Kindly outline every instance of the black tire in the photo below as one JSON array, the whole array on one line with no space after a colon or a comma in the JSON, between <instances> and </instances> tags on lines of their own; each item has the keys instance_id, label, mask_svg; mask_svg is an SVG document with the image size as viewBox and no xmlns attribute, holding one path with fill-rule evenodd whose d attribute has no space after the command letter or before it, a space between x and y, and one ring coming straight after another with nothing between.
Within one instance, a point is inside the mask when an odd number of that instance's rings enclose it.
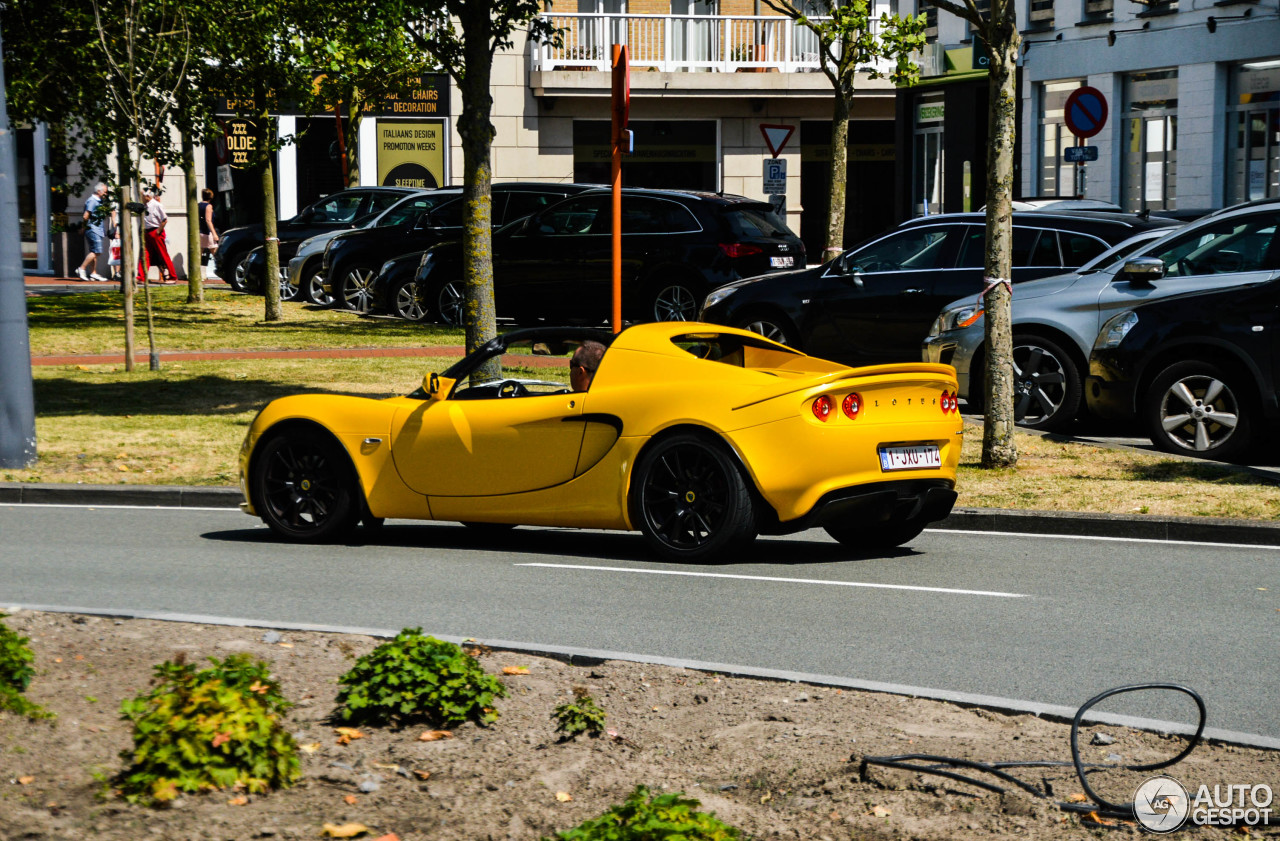
<instances>
[{"instance_id":1,"label":"black tire","mask_svg":"<svg viewBox=\"0 0 1280 841\"><path fill-rule=\"evenodd\" d=\"M355 265L345 270L338 286L338 295L336 299L341 308L364 314L370 312L373 305L373 295L372 284L376 274L376 269L363 265Z\"/></svg>"},{"instance_id":2,"label":"black tire","mask_svg":"<svg viewBox=\"0 0 1280 841\"><path fill-rule=\"evenodd\" d=\"M390 297L390 310L396 315L405 320L413 322L422 322L426 320L429 310L426 298L422 293L420 284L415 280L411 279L396 287Z\"/></svg>"},{"instance_id":3,"label":"black tire","mask_svg":"<svg viewBox=\"0 0 1280 841\"><path fill-rule=\"evenodd\" d=\"M1012 343L1014 370L1014 401L1015 423L1030 428L1044 430L1059 430L1071 423L1079 412L1083 393L1080 373L1071 356L1052 340L1032 335L1014 336Z\"/></svg>"},{"instance_id":4,"label":"black tire","mask_svg":"<svg viewBox=\"0 0 1280 841\"><path fill-rule=\"evenodd\" d=\"M246 252L240 255L231 262L232 270L229 277L225 279L228 285L235 291L244 293L250 291L249 287L248 270L250 253Z\"/></svg>"},{"instance_id":5,"label":"black tire","mask_svg":"<svg viewBox=\"0 0 1280 841\"><path fill-rule=\"evenodd\" d=\"M741 472L724 448L697 434L678 433L650 445L639 459L631 485L630 500L632 519L655 552L667 560L690 563L713 562L743 550L756 536L756 518L752 497Z\"/></svg>"},{"instance_id":6,"label":"black tire","mask_svg":"<svg viewBox=\"0 0 1280 841\"><path fill-rule=\"evenodd\" d=\"M798 331L786 317L764 312L750 314L739 319L734 326L757 333L769 339L799 350L800 342Z\"/></svg>"},{"instance_id":7,"label":"black tire","mask_svg":"<svg viewBox=\"0 0 1280 841\"><path fill-rule=\"evenodd\" d=\"M924 518L913 518L904 520L881 523L861 523L824 526L824 530L834 539L846 546L864 552L874 552L897 548L917 537L929 523Z\"/></svg>"},{"instance_id":8,"label":"black tire","mask_svg":"<svg viewBox=\"0 0 1280 841\"><path fill-rule=\"evenodd\" d=\"M430 299L436 302L435 310L437 319L440 323L451 326L458 326L462 323L463 309L465 305L465 299L460 281L446 283L436 288Z\"/></svg>"},{"instance_id":9,"label":"black tire","mask_svg":"<svg viewBox=\"0 0 1280 841\"><path fill-rule=\"evenodd\" d=\"M333 303L333 297L323 289L324 277L317 268L304 272L304 283L306 284L305 297L313 304L327 307Z\"/></svg>"},{"instance_id":10,"label":"black tire","mask_svg":"<svg viewBox=\"0 0 1280 841\"><path fill-rule=\"evenodd\" d=\"M1169 366L1155 377L1141 398L1141 418L1152 441L1161 450L1213 459L1226 460L1246 451L1252 442L1254 426L1252 391L1243 377L1209 362L1183 361Z\"/></svg>"},{"instance_id":11,"label":"black tire","mask_svg":"<svg viewBox=\"0 0 1280 841\"><path fill-rule=\"evenodd\" d=\"M696 321L704 296L695 285L686 280L662 280L650 286L649 306L646 314L649 320L660 322L667 321Z\"/></svg>"},{"instance_id":12,"label":"black tire","mask_svg":"<svg viewBox=\"0 0 1280 841\"><path fill-rule=\"evenodd\" d=\"M273 435L262 443L254 461L252 480L254 507L261 518L276 534L290 541L311 543L328 542L344 538L352 532L362 513L363 502L350 461L338 442L326 433L315 430L294 430Z\"/></svg>"}]
</instances>

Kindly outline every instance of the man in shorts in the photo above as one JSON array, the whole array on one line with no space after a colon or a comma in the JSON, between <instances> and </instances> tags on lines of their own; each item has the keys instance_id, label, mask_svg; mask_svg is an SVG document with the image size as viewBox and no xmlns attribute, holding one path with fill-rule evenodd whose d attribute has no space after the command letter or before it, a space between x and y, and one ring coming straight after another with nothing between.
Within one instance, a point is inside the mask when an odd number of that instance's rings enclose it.
<instances>
[{"instance_id":1,"label":"man in shorts","mask_svg":"<svg viewBox=\"0 0 1280 841\"><path fill-rule=\"evenodd\" d=\"M83 215L84 225L84 239L86 255L82 263L77 270L77 276L82 281L107 281L108 279L96 272L97 257L103 250L105 212L101 205L108 188L100 181L95 187L93 193L86 201Z\"/></svg>"}]
</instances>

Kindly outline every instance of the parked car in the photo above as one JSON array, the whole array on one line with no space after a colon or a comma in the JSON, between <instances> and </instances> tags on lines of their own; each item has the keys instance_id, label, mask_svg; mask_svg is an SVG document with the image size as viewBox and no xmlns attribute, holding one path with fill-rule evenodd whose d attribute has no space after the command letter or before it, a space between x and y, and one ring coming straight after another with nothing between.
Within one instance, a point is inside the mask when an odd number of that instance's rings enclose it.
<instances>
[{"instance_id":1,"label":"parked car","mask_svg":"<svg viewBox=\"0 0 1280 841\"><path fill-rule=\"evenodd\" d=\"M331 239L325 249L322 262L323 288L333 298L336 306L367 313L374 307L374 295L370 285L380 265L387 260L410 252L421 251L443 240L461 238L465 203L458 188L451 199L434 205L429 210L408 216L396 224L340 233ZM568 183L536 182L512 182L492 184L492 224L496 227L531 214L566 197L599 186Z\"/></svg>"},{"instance_id":2,"label":"parked car","mask_svg":"<svg viewBox=\"0 0 1280 841\"><path fill-rule=\"evenodd\" d=\"M277 226L277 235L281 243L297 242L328 231L349 229L359 224L361 220L384 210L413 190L407 188L387 187L360 187L341 191L324 197L306 207L292 218L279 222ZM235 289L245 291L247 265L245 261L251 249L266 244L262 223L223 230L215 257L216 274Z\"/></svg>"},{"instance_id":3,"label":"parked car","mask_svg":"<svg viewBox=\"0 0 1280 841\"><path fill-rule=\"evenodd\" d=\"M738 196L689 191L624 188L622 199L622 316L631 321L694 320L700 302L710 290L746 277L782 267L804 266L804 245L765 202ZM608 319L612 306L611 204L609 190L595 190L563 201L519 223L509 225L494 233L494 281L497 313L527 324L541 318L599 323ZM427 250L417 275L438 318L452 324L461 301L462 244L452 241Z\"/></svg>"},{"instance_id":4,"label":"parked car","mask_svg":"<svg viewBox=\"0 0 1280 841\"><path fill-rule=\"evenodd\" d=\"M419 251L399 256L386 261L380 268L371 285L378 295L385 295L386 299L375 298L374 310L388 312L406 320L418 322L425 321L432 311L422 286L414 280L424 252Z\"/></svg>"},{"instance_id":5,"label":"parked car","mask_svg":"<svg viewBox=\"0 0 1280 841\"><path fill-rule=\"evenodd\" d=\"M1280 328L1280 229L1273 225L1267 238L1255 237L1260 247L1244 246L1239 255L1253 264L1255 282L1232 288L1175 297L1125 310L1108 319L1098 336L1090 358L1085 393L1090 410L1104 418L1138 418L1156 446L1166 451L1226 460L1250 452L1255 445L1270 438L1267 428L1280 419L1280 384L1277 380ZM1162 270L1178 268L1154 257L1130 259L1125 270L1135 275L1146 272L1159 284ZM1188 259L1223 260L1220 249L1216 256L1194 251Z\"/></svg>"},{"instance_id":6,"label":"parked car","mask_svg":"<svg viewBox=\"0 0 1280 841\"><path fill-rule=\"evenodd\" d=\"M820 526L856 553L898 547L950 512L962 440L951 368L915 362L861 375L748 332L702 324L667 323L636 325L618 334L585 327L518 330L495 338L407 396L380 400L332 394L295 395L271 401L253 420L240 453L245 512L260 517L278 536L291 541L339 540L359 522L377 526L385 517L456 521L493 529L517 524L641 531L657 555L686 564L735 557L758 533L782 534ZM588 367L580 352L587 341L600 343L592 377L570 376L570 366ZM509 367L491 373L492 362Z\"/></svg>"},{"instance_id":7,"label":"parked car","mask_svg":"<svg viewBox=\"0 0 1280 841\"><path fill-rule=\"evenodd\" d=\"M704 302L700 320L744 327L813 354L851 364L874 364L920 358L920 345L943 306L963 294L977 294L982 288L985 236L984 216L972 213L938 215L911 220L848 251L824 265L807 270L770 274L730 284L712 292ZM1170 224L1142 220L1133 215L1098 212L1054 213L1038 212L1013 213L1013 280L1015 284L1076 268L1143 229Z\"/></svg>"},{"instance_id":8,"label":"parked car","mask_svg":"<svg viewBox=\"0 0 1280 841\"><path fill-rule=\"evenodd\" d=\"M1255 283L1262 279L1255 268L1263 245L1280 219L1280 201L1225 210L1182 228L1151 229L1126 241L1086 270L1014 286L1012 305L1016 401L1015 414L1020 424L1040 429L1060 429L1077 416L1083 405L1082 385L1091 349L1102 324L1115 313L1143 302L1189 292ZM982 308L974 295L951 302L940 314L923 345L923 359L955 365L961 393L972 409L981 411L985 342ZM1154 256L1174 268L1155 282L1148 275L1134 276L1123 270L1128 257ZM1242 261L1228 255L1239 253Z\"/></svg>"},{"instance_id":9,"label":"parked car","mask_svg":"<svg viewBox=\"0 0 1280 841\"><path fill-rule=\"evenodd\" d=\"M323 292L316 277L319 273L324 248L332 238L349 230L343 227L304 240L280 243L280 287L282 300L304 298L312 303L327 303L319 297ZM460 188L447 188L436 190L410 190L389 207L374 215L364 217L356 226L355 231L378 227L391 228L404 225L406 220L415 219L424 211L462 194ZM262 281L265 273L265 250L261 247L250 252L245 273L247 291L261 293L263 289ZM304 285L303 279L309 272L310 276Z\"/></svg>"}]
</instances>

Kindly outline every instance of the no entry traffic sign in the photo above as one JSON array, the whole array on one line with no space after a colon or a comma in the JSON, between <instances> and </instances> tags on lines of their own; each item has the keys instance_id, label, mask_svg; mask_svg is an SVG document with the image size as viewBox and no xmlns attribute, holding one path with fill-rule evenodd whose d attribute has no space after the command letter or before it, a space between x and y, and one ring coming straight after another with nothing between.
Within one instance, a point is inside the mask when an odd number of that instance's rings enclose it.
<instances>
[{"instance_id":1,"label":"no entry traffic sign","mask_svg":"<svg viewBox=\"0 0 1280 841\"><path fill-rule=\"evenodd\" d=\"M1064 120L1068 129L1078 138L1089 138L1098 134L1106 124L1108 113L1108 108L1105 96L1098 89L1088 86L1082 86L1071 93L1064 106Z\"/></svg>"}]
</instances>

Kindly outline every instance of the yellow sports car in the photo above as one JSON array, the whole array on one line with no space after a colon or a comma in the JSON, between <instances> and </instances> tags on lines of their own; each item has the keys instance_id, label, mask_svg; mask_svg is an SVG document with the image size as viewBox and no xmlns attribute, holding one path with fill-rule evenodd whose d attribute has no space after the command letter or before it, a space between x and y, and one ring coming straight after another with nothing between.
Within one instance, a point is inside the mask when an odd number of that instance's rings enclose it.
<instances>
[{"instance_id":1,"label":"yellow sports car","mask_svg":"<svg viewBox=\"0 0 1280 841\"><path fill-rule=\"evenodd\" d=\"M582 327L525 329L499 336L406 396L380 400L352 396L300 395L274 400L253 420L240 455L243 508L291 541L322 541L342 537L360 522L375 528L386 518L457 521L492 528L521 524L641 531L655 551L666 559L695 562L730 556L760 534L785 534L821 525L834 539L864 552L901 545L950 512L962 440L953 367L911 362L852 369L801 353L747 331L706 324L665 322L637 325L618 334Z\"/></svg>"}]
</instances>

